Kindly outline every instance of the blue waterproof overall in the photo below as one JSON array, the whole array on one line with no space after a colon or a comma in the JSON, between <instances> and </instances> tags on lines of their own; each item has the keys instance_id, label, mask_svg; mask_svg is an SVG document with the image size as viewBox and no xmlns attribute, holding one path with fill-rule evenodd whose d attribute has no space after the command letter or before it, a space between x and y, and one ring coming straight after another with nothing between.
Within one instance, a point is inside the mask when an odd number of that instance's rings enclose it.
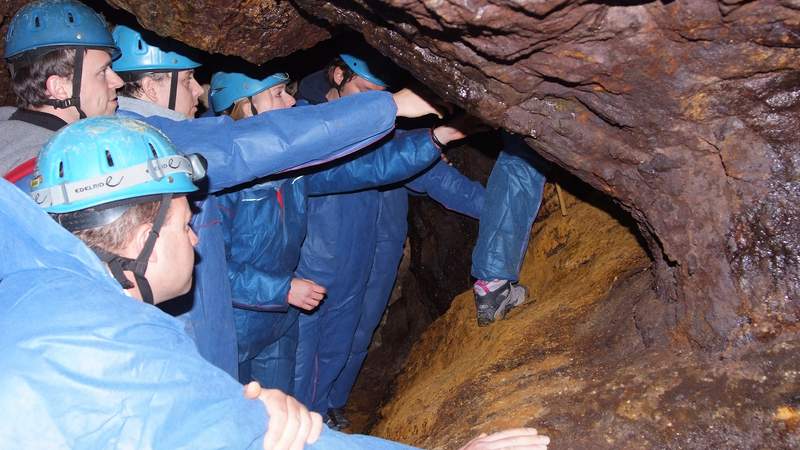
<instances>
[{"instance_id":1,"label":"blue waterproof overall","mask_svg":"<svg viewBox=\"0 0 800 450\"><path fill-rule=\"evenodd\" d=\"M301 245L306 237L307 209L307 196L351 191L400 181L428 166L440 156L438 150L431 145L427 132L397 132L393 137L379 143L377 147L350 161L324 170L290 178L268 180L250 187L222 195L219 199L223 212L223 226L229 277L231 284L239 352L240 378L243 382L255 379L263 385L293 393L295 360L298 338L298 309L288 304L288 295L300 255ZM314 281L314 276L305 276Z\"/></svg>"},{"instance_id":2,"label":"blue waterproof overall","mask_svg":"<svg viewBox=\"0 0 800 450\"><path fill-rule=\"evenodd\" d=\"M390 281L384 279L379 290L386 290L385 285L393 283L405 236L407 201L405 188L399 188L396 195L387 195L375 189L342 194L314 197L309 200L308 234L302 248L297 272L299 276L310 279L327 288L327 297L321 306L313 313L301 313L299 317L299 337L294 392L297 398L313 410L323 413L332 406L329 396L337 379L347 364L362 315L362 309L374 259L381 258L379 263L391 268ZM430 193L449 208L477 216L482 201L483 187L467 179L452 167L440 162L416 179L417 189ZM374 327L372 323L379 319L389 295L385 298L368 300L375 303L369 312L371 316L363 322L366 330L361 335L369 334L368 338L359 340L358 355L342 383L348 387L339 388L345 400L362 360L361 348L365 339L368 345ZM323 70L309 76L300 83L299 98L315 104L326 102L324 94L330 89ZM381 243L382 250L385 246L388 254L375 256L380 228L377 224L381 208L399 211L396 215L383 214L387 220L399 222L390 226L398 230L390 237L391 244ZM435 149L435 144L428 138L427 145ZM428 133L428 130L417 130L413 133ZM408 175L417 175L419 170ZM394 145L403 146L401 141Z\"/></svg>"},{"instance_id":3,"label":"blue waterproof overall","mask_svg":"<svg viewBox=\"0 0 800 450\"><path fill-rule=\"evenodd\" d=\"M32 200L4 180L0 180L0 265L0 387L0 441L4 448L35 450L101 450L117 448L210 450L214 449L261 450L268 417L261 401L244 399L242 385L200 356L183 323L158 309L126 295L91 250L48 217ZM319 440L305 448L315 450L361 449L366 450L398 450L410 447L366 436L347 435L324 428Z\"/></svg>"},{"instance_id":4,"label":"blue waterproof overall","mask_svg":"<svg viewBox=\"0 0 800 450\"><path fill-rule=\"evenodd\" d=\"M546 179L541 171L546 166L546 162L533 152L519 136L502 133L504 147L497 159L487 184L485 206L480 217L479 234L472 258L472 274L475 278L485 280L500 279L518 281L519 275L531 232L531 227L541 205L543 189Z\"/></svg>"}]
</instances>

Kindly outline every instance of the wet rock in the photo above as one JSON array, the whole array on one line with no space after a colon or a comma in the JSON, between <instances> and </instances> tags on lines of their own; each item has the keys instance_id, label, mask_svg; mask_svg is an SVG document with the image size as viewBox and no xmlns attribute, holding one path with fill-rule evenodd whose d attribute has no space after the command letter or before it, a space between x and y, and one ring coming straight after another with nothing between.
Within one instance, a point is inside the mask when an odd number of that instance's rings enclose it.
<instances>
[{"instance_id":1,"label":"wet rock","mask_svg":"<svg viewBox=\"0 0 800 450\"><path fill-rule=\"evenodd\" d=\"M650 342L682 342L710 350L741 344L753 336L744 324L769 316L769 299L781 299L783 309L798 311L798 274L774 275L767 260L797 260L799 238L796 227L771 234L761 232L771 217L795 218L799 208L794 199L797 184L798 56L800 14L796 2L684 0L665 2L596 2L553 0L531 3L392 0L383 2L297 0L298 6L308 13L360 31L368 41L439 94L490 122L530 137L528 143L541 154L620 202L636 220L656 261L655 279L658 297L648 306L658 318L640 323Z\"/></svg>"},{"instance_id":2,"label":"wet rock","mask_svg":"<svg viewBox=\"0 0 800 450\"><path fill-rule=\"evenodd\" d=\"M142 26L161 35L178 39L194 47L208 52L239 56L255 63L261 63L273 58L287 55L295 51L308 48L331 36L328 31L304 18L290 2L278 0L197 0L189 2L146 0L111 0L107 2L134 14Z\"/></svg>"}]
</instances>

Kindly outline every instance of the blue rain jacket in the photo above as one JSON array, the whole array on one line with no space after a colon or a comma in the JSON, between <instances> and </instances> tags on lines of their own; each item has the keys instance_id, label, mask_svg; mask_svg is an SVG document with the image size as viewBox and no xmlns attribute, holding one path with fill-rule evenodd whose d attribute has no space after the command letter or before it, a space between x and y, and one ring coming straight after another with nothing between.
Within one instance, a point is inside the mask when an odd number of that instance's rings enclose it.
<instances>
[{"instance_id":1,"label":"blue rain jacket","mask_svg":"<svg viewBox=\"0 0 800 450\"><path fill-rule=\"evenodd\" d=\"M376 300L366 297L372 268L376 265L392 270L388 278L376 282L383 286L371 288L384 291L388 282L390 291L396 274L397 247L390 243L391 250L377 254L378 246L383 251L387 244L379 242L379 232L382 240L398 242L400 254L407 230L407 197L409 190L427 194L450 209L475 217L479 216L483 203L483 186L465 177L452 167L440 161L427 170L407 181L406 186L383 192L376 190L311 198L309 205L309 231L302 250L298 272L302 277L312 279L328 289L327 298L317 311L311 314L301 314L299 320L300 334L295 377L295 393L300 400L316 411L325 412L329 407L343 407L358 371L358 367L351 367L334 394L334 385L342 374L350 356L359 322L364 313L371 316L363 322L368 329L367 347L374 327L369 323L379 320L388 297ZM362 305L364 301L377 302L384 306L378 306L365 313ZM383 220L379 221L379 211L383 211ZM417 130L425 134L429 130ZM358 342L360 348L364 340Z\"/></svg>"},{"instance_id":2,"label":"blue rain jacket","mask_svg":"<svg viewBox=\"0 0 800 450\"><path fill-rule=\"evenodd\" d=\"M156 115L146 117L131 111L120 110L118 114L143 120L164 132L181 152L202 154L208 161L208 191L212 192L251 181L256 178L295 168L316 164L351 153L379 139L392 129L397 105L388 93L370 92L320 106L292 108L237 121L225 116L178 121ZM216 198L202 195L190 196L197 211L191 223L200 240L195 252L199 257L195 272L195 283L191 292L167 307L184 321L187 331L195 340L201 355L236 378L238 373L236 336L222 231L219 225L222 220Z\"/></svg>"},{"instance_id":3,"label":"blue rain jacket","mask_svg":"<svg viewBox=\"0 0 800 450\"><path fill-rule=\"evenodd\" d=\"M395 132L396 137L382 143L377 148L350 161L319 172L297 177L267 181L220 196L228 271L231 285L238 342L241 381L256 379L264 385L292 392L294 375L294 356L297 345L297 309L288 307L288 293L300 255L301 244L306 237L307 209L307 196L364 189L381 184L398 182L430 165L439 156L426 131Z\"/></svg>"},{"instance_id":4,"label":"blue rain jacket","mask_svg":"<svg viewBox=\"0 0 800 450\"><path fill-rule=\"evenodd\" d=\"M34 450L134 448L174 450L261 449L268 417L260 401L243 399L241 385L222 371L202 359L181 322L154 307L126 296L94 254L81 242L50 219L32 200L4 180L0 180L0 265L0 385L0 441L4 448ZM324 428L319 440L306 448L313 450L358 449L383 450L413 449L407 446L367 436L347 435Z\"/></svg>"},{"instance_id":5,"label":"blue rain jacket","mask_svg":"<svg viewBox=\"0 0 800 450\"><path fill-rule=\"evenodd\" d=\"M334 381L329 394L329 408L344 408L366 355L374 332L381 320L395 282L398 267L403 254L403 248L407 233L408 193L426 194L446 207L471 217L478 218L484 203L484 189L482 185L466 177L453 167L441 161L432 167L408 181L403 188L381 190L379 198L377 219L375 224L376 238L373 259L364 292L361 310L353 336L350 350L343 368Z\"/></svg>"},{"instance_id":6,"label":"blue rain jacket","mask_svg":"<svg viewBox=\"0 0 800 450\"><path fill-rule=\"evenodd\" d=\"M546 179L542 172L547 163L531 150L520 137L503 133L504 148L497 159L487 184L486 197L486 205L480 217L479 234L472 258L472 274L475 278L484 280L501 279L517 281L528 244L531 232L531 227L541 205L543 189Z\"/></svg>"}]
</instances>

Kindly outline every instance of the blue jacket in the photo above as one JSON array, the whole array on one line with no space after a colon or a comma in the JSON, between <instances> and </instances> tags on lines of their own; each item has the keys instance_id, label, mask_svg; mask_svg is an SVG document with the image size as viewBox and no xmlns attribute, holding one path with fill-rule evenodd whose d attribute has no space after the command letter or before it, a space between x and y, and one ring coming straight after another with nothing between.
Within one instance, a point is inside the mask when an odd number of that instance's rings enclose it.
<instances>
[{"instance_id":1,"label":"blue jacket","mask_svg":"<svg viewBox=\"0 0 800 450\"><path fill-rule=\"evenodd\" d=\"M201 153L208 161L208 190L212 192L251 181L256 178L298 167L319 163L354 151L379 139L392 129L397 106L387 93L368 93L326 105L287 109L234 122L227 116L178 121L167 117L172 111L133 99L121 98L119 114L140 119L158 128L168 136L179 150L186 153ZM191 223L200 240L196 249L199 259L195 272L195 284L192 291L169 307L185 322L187 331L195 340L201 355L236 378L238 369L236 338L222 231L219 225L222 219L215 197L196 195L191 197L198 211ZM140 112L122 109L127 106Z\"/></svg>"},{"instance_id":2,"label":"blue jacket","mask_svg":"<svg viewBox=\"0 0 800 450\"><path fill-rule=\"evenodd\" d=\"M50 219L33 201L4 180L0 180L0 271L0 415L0 441L4 447L34 450L134 448L141 449L261 449L268 417L260 401L243 399L241 384L200 357L180 322L157 309L125 295L98 259L85 245ZM320 439L309 450L357 449L398 450L410 447L366 436L346 435L324 428Z\"/></svg>"},{"instance_id":3,"label":"blue jacket","mask_svg":"<svg viewBox=\"0 0 800 450\"><path fill-rule=\"evenodd\" d=\"M301 245L306 236L307 214L306 204L308 196L361 190L385 183L396 183L430 165L440 154L430 143L426 131L402 132L398 131L393 138L385 141L378 148L350 161L322 171L296 177L267 181L248 188L220 195L220 203L224 213L223 225L234 306L261 311L284 311L288 310L287 295L299 258Z\"/></svg>"}]
</instances>

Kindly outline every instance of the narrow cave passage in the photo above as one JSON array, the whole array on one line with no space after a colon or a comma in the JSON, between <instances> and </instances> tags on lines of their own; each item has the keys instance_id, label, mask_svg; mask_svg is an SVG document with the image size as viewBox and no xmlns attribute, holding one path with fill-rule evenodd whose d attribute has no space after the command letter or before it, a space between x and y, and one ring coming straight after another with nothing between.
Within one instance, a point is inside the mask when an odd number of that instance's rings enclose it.
<instances>
[{"instance_id":1,"label":"narrow cave passage","mask_svg":"<svg viewBox=\"0 0 800 450\"><path fill-rule=\"evenodd\" d=\"M349 429L431 448L455 448L479 432L522 426L535 427L554 438L554 448L797 448L800 444L799 352L800 294L800 163L798 159L800 10L795 2L766 0L584 1L553 0L524 4L483 1L335 1L197 0L189 4L154 0L85 0L112 23L129 24L175 40L175 45L203 64L194 75L204 85L218 69L258 75L287 71L297 83L354 42L371 46L398 66L401 81L422 88L496 129L514 133L550 164L541 212L533 226L520 281L529 287L532 299L489 328L476 327L470 264L478 224L423 197L411 196L405 252L391 300L346 409L354 424ZM497 131L481 134L447 150L452 165L485 185L500 147ZM5 33L12 13L29 0L11 0L0 6L0 32ZM0 106L16 104L5 68L0 72ZM398 129L430 128L442 123L431 117L398 122ZM163 307L177 316L191 305L175 303Z\"/></svg>"}]
</instances>

